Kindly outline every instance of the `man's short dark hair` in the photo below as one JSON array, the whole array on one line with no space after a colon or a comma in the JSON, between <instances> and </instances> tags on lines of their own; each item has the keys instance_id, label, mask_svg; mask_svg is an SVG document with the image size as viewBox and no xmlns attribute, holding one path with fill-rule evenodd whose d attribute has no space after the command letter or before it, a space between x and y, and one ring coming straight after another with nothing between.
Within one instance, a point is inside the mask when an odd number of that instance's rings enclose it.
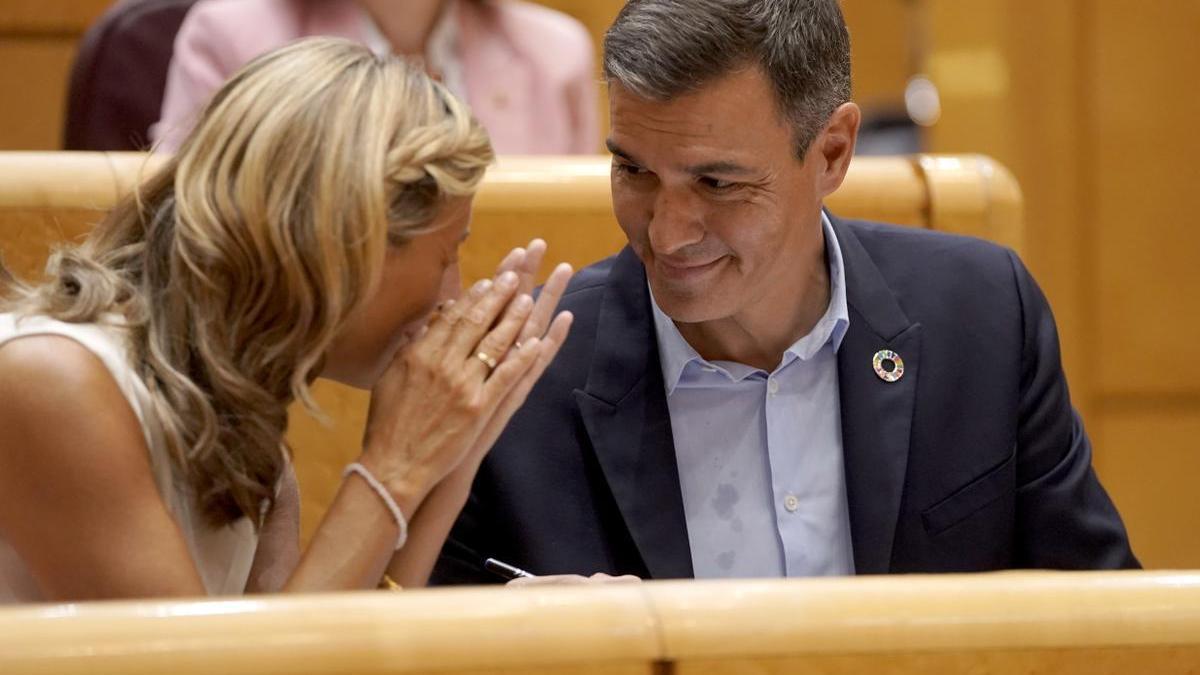
<instances>
[{"instance_id":1,"label":"man's short dark hair","mask_svg":"<svg viewBox=\"0 0 1200 675\"><path fill-rule=\"evenodd\" d=\"M616 82L639 97L663 101L695 91L716 79L748 64L761 67L773 88L782 115L793 127L797 156L801 159L837 107L851 98L850 40L838 0L629 0L607 32L604 42L604 69L608 82Z\"/></svg>"}]
</instances>

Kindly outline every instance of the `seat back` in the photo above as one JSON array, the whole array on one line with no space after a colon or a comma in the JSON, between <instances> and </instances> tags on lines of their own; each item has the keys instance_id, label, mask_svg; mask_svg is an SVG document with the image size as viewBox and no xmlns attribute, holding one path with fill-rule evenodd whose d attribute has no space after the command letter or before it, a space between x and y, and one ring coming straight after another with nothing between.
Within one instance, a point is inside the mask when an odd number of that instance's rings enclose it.
<instances>
[{"instance_id":1,"label":"seat back","mask_svg":"<svg viewBox=\"0 0 1200 675\"><path fill-rule=\"evenodd\" d=\"M471 281L488 276L505 252L538 236L549 242L549 264L566 260L578 268L618 252L626 241L612 214L607 157L503 157L487 176L475 201L472 233L460 256L464 278ZM843 187L826 201L832 211L840 216L879 220L982 237L1019 249L1021 242L1021 194L1011 175L994 161L978 156L856 157ZM11 270L29 280L41 269L51 247L82 237L158 160L137 153L0 153L0 251ZM291 412L288 439L294 450L302 497L302 517L306 536L317 523L341 481L341 468L358 456L367 407L367 393L321 380L314 389L315 398L333 423L327 427L296 405Z\"/></svg>"},{"instance_id":2,"label":"seat back","mask_svg":"<svg viewBox=\"0 0 1200 675\"><path fill-rule=\"evenodd\" d=\"M188 11L197 0L121 0L110 9L85 33L71 73L64 132L64 147L68 150L122 151L147 149L150 145L148 130L159 118L175 37Z\"/></svg>"}]
</instances>

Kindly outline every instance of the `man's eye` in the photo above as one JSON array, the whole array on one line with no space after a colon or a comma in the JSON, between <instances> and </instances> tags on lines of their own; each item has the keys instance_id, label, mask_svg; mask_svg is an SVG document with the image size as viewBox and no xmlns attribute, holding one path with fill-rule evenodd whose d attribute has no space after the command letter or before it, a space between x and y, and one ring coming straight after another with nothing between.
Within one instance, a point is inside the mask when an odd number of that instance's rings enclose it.
<instances>
[{"instance_id":1,"label":"man's eye","mask_svg":"<svg viewBox=\"0 0 1200 675\"><path fill-rule=\"evenodd\" d=\"M645 173L645 170L635 165L618 162L614 165L619 172L632 176L640 175Z\"/></svg>"},{"instance_id":2,"label":"man's eye","mask_svg":"<svg viewBox=\"0 0 1200 675\"><path fill-rule=\"evenodd\" d=\"M701 184L710 189L716 191L724 191L736 187L736 183L729 181L724 181L719 179L708 177L702 177L700 180Z\"/></svg>"}]
</instances>

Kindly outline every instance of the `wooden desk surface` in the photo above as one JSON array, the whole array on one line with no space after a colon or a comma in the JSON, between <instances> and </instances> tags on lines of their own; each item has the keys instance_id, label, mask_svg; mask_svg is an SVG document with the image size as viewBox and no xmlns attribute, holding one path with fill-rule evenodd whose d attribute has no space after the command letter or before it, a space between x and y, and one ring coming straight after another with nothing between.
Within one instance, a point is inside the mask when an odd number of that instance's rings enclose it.
<instances>
[{"instance_id":1,"label":"wooden desk surface","mask_svg":"<svg viewBox=\"0 0 1200 675\"><path fill-rule=\"evenodd\" d=\"M1200 666L1200 573L1042 573L743 581L657 582L617 586L526 589L478 588L222 599L27 606L0 610L0 673L154 673L226 675L273 672L304 673L645 673L944 672L1194 673Z\"/></svg>"}]
</instances>

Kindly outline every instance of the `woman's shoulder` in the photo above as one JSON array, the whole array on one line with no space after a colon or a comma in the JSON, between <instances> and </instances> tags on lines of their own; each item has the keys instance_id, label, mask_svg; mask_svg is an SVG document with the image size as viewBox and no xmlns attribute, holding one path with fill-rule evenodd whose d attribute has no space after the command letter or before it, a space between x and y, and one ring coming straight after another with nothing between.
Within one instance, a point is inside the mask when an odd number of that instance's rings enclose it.
<instances>
[{"instance_id":1,"label":"woman's shoulder","mask_svg":"<svg viewBox=\"0 0 1200 675\"><path fill-rule=\"evenodd\" d=\"M124 330L115 324L65 322L42 315L0 314L0 376L11 385L25 381L29 391L40 393L45 400L48 393L85 396L93 392L98 383L111 382L120 388L123 395L126 381L134 372L128 360L128 350ZM10 399L0 396L8 404Z\"/></svg>"},{"instance_id":2,"label":"woman's shoulder","mask_svg":"<svg viewBox=\"0 0 1200 675\"><path fill-rule=\"evenodd\" d=\"M121 405L127 399L118 381L119 373L114 373L95 343L85 337L86 331L72 332L31 332L0 338L0 412L0 427L6 428L5 439L12 442L7 449L9 453L23 451L36 452L54 469L56 458L66 464L81 459L98 438L119 439L131 452L145 456L144 437L140 420L130 405Z\"/></svg>"},{"instance_id":3,"label":"woman's shoulder","mask_svg":"<svg viewBox=\"0 0 1200 675\"><path fill-rule=\"evenodd\" d=\"M110 383L116 387L116 393L128 402L139 419L144 422L144 387L131 360L128 328L114 315L106 315L97 323L79 323L62 321L43 315L0 314L0 368L4 369L3 375L10 385L25 380L32 386L50 388L53 398L44 390L40 395L42 400L56 399L59 393L86 397L101 389L112 393L100 383ZM111 399L106 402L110 407L114 404ZM0 399L8 403L4 395Z\"/></svg>"},{"instance_id":4,"label":"woman's shoulder","mask_svg":"<svg viewBox=\"0 0 1200 675\"><path fill-rule=\"evenodd\" d=\"M113 374L119 376L129 369L128 356L127 330L119 316L106 314L99 322L77 322L63 321L41 314L0 313L0 349L11 343L22 343L16 351L37 351L32 345L74 343L74 347L64 347L64 352L76 352L90 354L109 370L121 371Z\"/></svg>"},{"instance_id":5,"label":"woman's shoulder","mask_svg":"<svg viewBox=\"0 0 1200 675\"><path fill-rule=\"evenodd\" d=\"M45 402L59 403L65 398L85 400L95 393L96 385L116 380L94 344L89 344L80 338L82 331L70 332L44 332L32 331L7 337L0 331L0 398L6 403L1 409L23 408L32 411Z\"/></svg>"}]
</instances>

